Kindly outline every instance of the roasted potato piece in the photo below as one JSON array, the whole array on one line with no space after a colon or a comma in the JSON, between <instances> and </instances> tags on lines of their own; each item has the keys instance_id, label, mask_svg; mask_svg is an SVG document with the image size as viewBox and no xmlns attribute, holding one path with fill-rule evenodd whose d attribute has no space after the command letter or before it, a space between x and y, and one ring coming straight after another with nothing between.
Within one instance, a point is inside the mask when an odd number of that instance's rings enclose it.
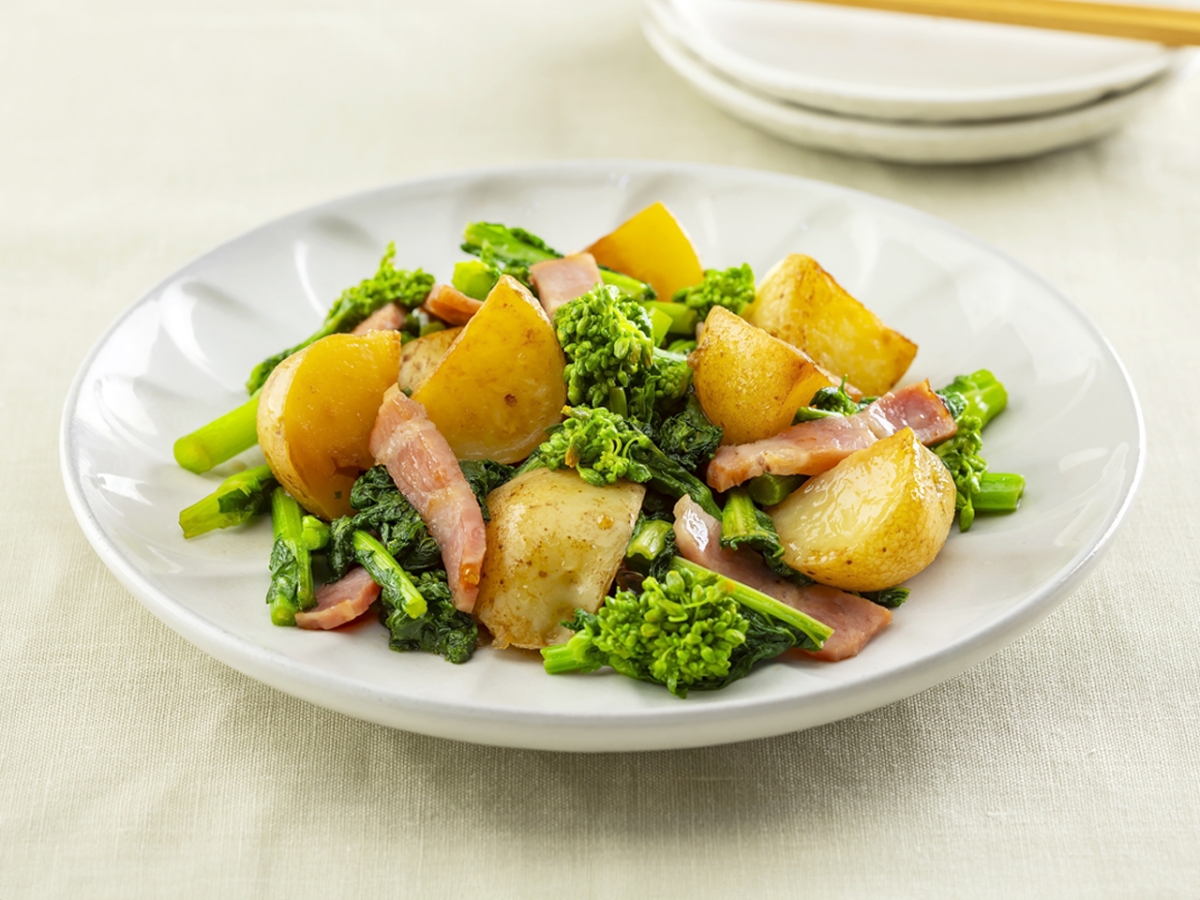
<instances>
[{"instance_id":1,"label":"roasted potato piece","mask_svg":"<svg viewBox=\"0 0 1200 900\"><path fill-rule=\"evenodd\" d=\"M922 445L910 427L848 456L834 468L809 480L782 503L768 510L783 544L785 562L816 581L845 590L870 591L894 587L929 566L946 541L954 517L956 490L951 475L938 457Z\"/></svg>"},{"instance_id":2,"label":"roasted potato piece","mask_svg":"<svg viewBox=\"0 0 1200 900\"><path fill-rule=\"evenodd\" d=\"M904 375L917 353L917 345L898 332L885 326L881 320L847 292L810 257L792 253L767 274L758 289L756 301L744 311L748 320L773 335L802 350L820 365L839 378L843 376L869 396L878 396L890 390Z\"/></svg>"},{"instance_id":3,"label":"roasted potato piece","mask_svg":"<svg viewBox=\"0 0 1200 900\"><path fill-rule=\"evenodd\" d=\"M664 204L657 202L638 213L609 234L601 238L587 248L599 265L652 284L660 300L670 301L677 290L700 283L703 278L703 271L697 254L688 236Z\"/></svg>"},{"instance_id":4,"label":"roasted potato piece","mask_svg":"<svg viewBox=\"0 0 1200 900\"><path fill-rule=\"evenodd\" d=\"M374 464L368 441L385 391L395 383L401 358L401 335L395 331L376 331L361 335L337 334L328 336L287 358L272 373L262 389L257 416L258 440L268 463L281 484L308 511L329 521L350 512L349 491L360 473Z\"/></svg>"},{"instance_id":5,"label":"roasted potato piece","mask_svg":"<svg viewBox=\"0 0 1200 900\"><path fill-rule=\"evenodd\" d=\"M522 460L545 439L545 429L558 422L567 397L563 374L565 360L553 326L542 307L517 280L504 275L435 368L411 396L424 407L459 459L476 460L489 459L508 464Z\"/></svg>"},{"instance_id":6,"label":"roasted potato piece","mask_svg":"<svg viewBox=\"0 0 1200 900\"><path fill-rule=\"evenodd\" d=\"M573 470L537 469L520 476L493 491L486 500L492 517L487 527L487 549L474 613L493 635L497 647L540 648L565 641L572 634L559 623L573 618L576 608L595 612L601 605L622 560L646 491L642 485L621 481L603 488L586 484Z\"/></svg>"},{"instance_id":7,"label":"roasted potato piece","mask_svg":"<svg viewBox=\"0 0 1200 900\"><path fill-rule=\"evenodd\" d=\"M689 365L694 369L694 384L698 400L709 419L724 429L724 444L739 444L767 438L790 426L797 409L810 401L817 389L838 384L801 351L758 328L723 307L714 307L708 315L698 347L689 355Z\"/></svg>"},{"instance_id":8,"label":"roasted potato piece","mask_svg":"<svg viewBox=\"0 0 1200 900\"><path fill-rule=\"evenodd\" d=\"M402 390L414 391L419 388L440 362L462 330L461 326L434 332L410 341L402 347L398 384Z\"/></svg>"}]
</instances>

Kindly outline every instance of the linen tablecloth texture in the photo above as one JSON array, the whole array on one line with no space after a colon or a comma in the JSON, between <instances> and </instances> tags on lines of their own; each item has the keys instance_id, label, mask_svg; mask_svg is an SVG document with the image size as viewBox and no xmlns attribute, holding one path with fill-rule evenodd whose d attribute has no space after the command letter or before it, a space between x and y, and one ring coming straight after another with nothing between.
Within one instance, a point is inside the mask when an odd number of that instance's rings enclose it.
<instances>
[{"instance_id":1,"label":"linen tablecloth texture","mask_svg":"<svg viewBox=\"0 0 1200 900\"><path fill-rule=\"evenodd\" d=\"M746 128L695 97L643 44L633 0L603 4L445 0L437 4L352 2L9 2L0 7L0 421L0 560L0 897L580 897L1200 897L1200 478L1197 336L1200 332L1200 80L1184 85L1126 132L1097 145L1028 162L962 169L905 168L799 150ZM1128 366L1145 407L1150 451L1140 498L1102 566L1039 627L991 660L924 694L854 719L770 740L685 752L577 756L469 746L386 729L327 712L258 684L206 656L159 623L106 571L74 522L61 483L56 442L62 403L78 364L109 322L147 288L213 244L287 211L350 191L461 167L581 157L644 157L744 165L826 179L911 204L972 230L1042 273L1093 316Z\"/></svg>"}]
</instances>

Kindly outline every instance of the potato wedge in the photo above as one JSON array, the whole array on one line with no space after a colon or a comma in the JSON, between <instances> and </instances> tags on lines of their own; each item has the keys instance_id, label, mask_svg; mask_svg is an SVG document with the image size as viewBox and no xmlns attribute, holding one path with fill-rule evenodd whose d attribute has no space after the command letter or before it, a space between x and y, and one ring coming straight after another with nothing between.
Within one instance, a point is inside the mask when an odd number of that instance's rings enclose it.
<instances>
[{"instance_id":1,"label":"potato wedge","mask_svg":"<svg viewBox=\"0 0 1200 900\"><path fill-rule=\"evenodd\" d=\"M901 380L917 353L917 345L898 332L889 328L874 314L848 293L815 260L800 254L791 254L767 274L758 289L756 301L745 310L747 320L801 350L839 379L843 376L869 396L883 395Z\"/></svg>"},{"instance_id":2,"label":"potato wedge","mask_svg":"<svg viewBox=\"0 0 1200 900\"><path fill-rule=\"evenodd\" d=\"M664 204L658 201L638 213L609 234L601 238L587 248L599 265L652 284L660 300L670 301L676 291L700 283L703 278L703 269L689 237Z\"/></svg>"},{"instance_id":3,"label":"potato wedge","mask_svg":"<svg viewBox=\"0 0 1200 900\"><path fill-rule=\"evenodd\" d=\"M401 335L395 331L376 331L362 335L332 334L287 358L272 373L262 389L257 416L258 440L268 463L281 484L308 511L328 521L350 513L349 492L359 474L375 463L367 444L384 392L395 383L401 358Z\"/></svg>"},{"instance_id":4,"label":"potato wedge","mask_svg":"<svg viewBox=\"0 0 1200 900\"><path fill-rule=\"evenodd\" d=\"M588 485L572 470L553 471L540 469L521 475L492 492L487 499L491 520L487 527L487 549L474 614L491 631L497 647L540 648L565 641L572 634L559 623L573 618L576 608L594 612L600 607L621 562L639 512L646 488L623 480L605 488Z\"/></svg>"},{"instance_id":5,"label":"potato wedge","mask_svg":"<svg viewBox=\"0 0 1200 900\"><path fill-rule=\"evenodd\" d=\"M461 326L434 332L410 341L403 346L401 357L398 383L401 389L413 391L420 387L441 361L462 330Z\"/></svg>"},{"instance_id":6,"label":"potato wedge","mask_svg":"<svg viewBox=\"0 0 1200 900\"><path fill-rule=\"evenodd\" d=\"M545 439L545 429L558 422L567 397L563 374L565 360L553 326L538 301L515 279L503 275L482 306L464 328L439 363L412 395L426 410L459 459L477 460L490 459L507 464L522 460Z\"/></svg>"},{"instance_id":7,"label":"potato wedge","mask_svg":"<svg viewBox=\"0 0 1200 900\"><path fill-rule=\"evenodd\" d=\"M739 444L767 438L790 426L797 409L807 404L818 389L837 384L829 374L824 372L800 350L760 329L723 307L714 307L708 316L698 346L689 356L689 365L694 369L694 384L698 400L709 419L724 429L724 444Z\"/></svg>"},{"instance_id":8,"label":"potato wedge","mask_svg":"<svg viewBox=\"0 0 1200 900\"><path fill-rule=\"evenodd\" d=\"M834 468L807 481L788 498L768 511L782 540L785 562L817 582L846 590L859 591L880 590L898 585L930 565L946 541L954 517L956 489L948 470L935 454L923 446L909 427L847 457Z\"/></svg>"}]
</instances>

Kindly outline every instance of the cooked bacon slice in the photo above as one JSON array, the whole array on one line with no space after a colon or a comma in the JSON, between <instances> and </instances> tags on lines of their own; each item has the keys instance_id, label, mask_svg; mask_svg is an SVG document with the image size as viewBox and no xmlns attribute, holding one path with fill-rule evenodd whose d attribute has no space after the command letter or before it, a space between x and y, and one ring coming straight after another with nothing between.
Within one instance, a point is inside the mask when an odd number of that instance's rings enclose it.
<instances>
[{"instance_id":1,"label":"cooked bacon slice","mask_svg":"<svg viewBox=\"0 0 1200 900\"><path fill-rule=\"evenodd\" d=\"M380 586L375 583L365 568L355 568L338 581L321 586L316 592L317 605L313 610L297 612L295 617L297 626L302 629L325 630L336 628L353 620L365 613L380 593Z\"/></svg>"},{"instance_id":2,"label":"cooked bacon slice","mask_svg":"<svg viewBox=\"0 0 1200 900\"><path fill-rule=\"evenodd\" d=\"M486 532L480 507L447 442L427 416L424 407L393 386L385 394L368 445L377 462L385 466L401 493L414 506L441 550L456 608L469 613L474 607L486 545Z\"/></svg>"},{"instance_id":3,"label":"cooked bacon slice","mask_svg":"<svg viewBox=\"0 0 1200 900\"><path fill-rule=\"evenodd\" d=\"M680 553L684 558L765 593L835 629L820 651L801 651L813 659L834 662L856 656L873 637L891 622L891 611L864 598L822 585L798 586L771 572L754 552L746 549L732 550L720 546L721 524L686 495L675 506L675 534Z\"/></svg>"},{"instance_id":4,"label":"cooked bacon slice","mask_svg":"<svg viewBox=\"0 0 1200 900\"><path fill-rule=\"evenodd\" d=\"M464 325L472 318L482 305L482 301L469 297L450 285L434 284L422 307L427 313L444 321L453 326Z\"/></svg>"},{"instance_id":5,"label":"cooked bacon slice","mask_svg":"<svg viewBox=\"0 0 1200 900\"><path fill-rule=\"evenodd\" d=\"M953 436L958 428L943 402L925 381L884 395L862 411L850 417L831 417L797 424L773 437L751 443L721 447L710 463L707 472L708 484L717 491L725 491L763 473L779 475L817 475L832 468L852 453L910 426L924 445L932 445Z\"/></svg>"},{"instance_id":6,"label":"cooked bacon slice","mask_svg":"<svg viewBox=\"0 0 1200 900\"><path fill-rule=\"evenodd\" d=\"M530 278L537 290L540 301L551 321L559 307L589 291L601 280L601 274L593 256L585 251L560 258L537 263L530 268Z\"/></svg>"},{"instance_id":7,"label":"cooked bacon slice","mask_svg":"<svg viewBox=\"0 0 1200 900\"><path fill-rule=\"evenodd\" d=\"M405 310L395 303L387 303L372 313L357 326L353 329L352 334L360 335L375 331L397 330L403 326L407 314Z\"/></svg>"}]
</instances>

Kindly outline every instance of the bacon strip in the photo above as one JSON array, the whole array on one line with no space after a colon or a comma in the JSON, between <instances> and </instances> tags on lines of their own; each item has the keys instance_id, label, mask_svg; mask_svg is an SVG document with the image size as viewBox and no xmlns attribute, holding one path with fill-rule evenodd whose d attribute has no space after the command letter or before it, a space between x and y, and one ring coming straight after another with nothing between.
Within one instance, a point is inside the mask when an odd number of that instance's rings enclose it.
<instances>
[{"instance_id":1,"label":"bacon strip","mask_svg":"<svg viewBox=\"0 0 1200 900\"><path fill-rule=\"evenodd\" d=\"M338 581L321 586L316 592L317 605L313 610L297 612L295 617L298 628L314 630L329 630L350 622L366 612L379 594L381 589L373 580L365 568L355 568Z\"/></svg>"},{"instance_id":2,"label":"bacon strip","mask_svg":"<svg viewBox=\"0 0 1200 900\"><path fill-rule=\"evenodd\" d=\"M724 491L765 473L780 475L817 475L832 468L852 453L908 427L912 428L923 444L932 445L953 436L958 428L943 402L924 381L884 395L861 412L849 417L831 417L797 424L771 438L746 444L721 447L708 465L707 483L717 491Z\"/></svg>"},{"instance_id":3,"label":"bacon strip","mask_svg":"<svg viewBox=\"0 0 1200 900\"><path fill-rule=\"evenodd\" d=\"M454 326L466 324L483 305L482 301L469 297L450 285L436 283L423 303L423 309L428 313Z\"/></svg>"},{"instance_id":4,"label":"bacon strip","mask_svg":"<svg viewBox=\"0 0 1200 900\"><path fill-rule=\"evenodd\" d=\"M393 386L385 394L368 445L377 462L386 466L398 489L414 506L441 550L456 608L469 613L474 607L486 545L486 532L480 507L445 439L426 415L424 407Z\"/></svg>"},{"instance_id":5,"label":"bacon strip","mask_svg":"<svg viewBox=\"0 0 1200 900\"><path fill-rule=\"evenodd\" d=\"M375 331L399 330L404 323L407 312L395 303L387 303L371 314L352 330L351 334L360 335Z\"/></svg>"},{"instance_id":6,"label":"bacon strip","mask_svg":"<svg viewBox=\"0 0 1200 900\"><path fill-rule=\"evenodd\" d=\"M735 551L720 546L721 524L686 495L675 506L675 534L680 553L684 558L761 591L835 629L820 651L801 651L813 659L834 662L856 656L867 643L892 620L891 611L864 598L822 585L799 587L770 571L755 552L743 548Z\"/></svg>"},{"instance_id":7,"label":"bacon strip","mask_svg":"<svg viewBox=\"0 0 1200 900\"><path fill-rule=\"evenodd\" d=\"M530 278L537 290L540 301L551 321L559 307L589 291L602 280L601 272L591 253L583 252L559 258L543 261L530 267Z\"/></svg>"}]
</instances>

